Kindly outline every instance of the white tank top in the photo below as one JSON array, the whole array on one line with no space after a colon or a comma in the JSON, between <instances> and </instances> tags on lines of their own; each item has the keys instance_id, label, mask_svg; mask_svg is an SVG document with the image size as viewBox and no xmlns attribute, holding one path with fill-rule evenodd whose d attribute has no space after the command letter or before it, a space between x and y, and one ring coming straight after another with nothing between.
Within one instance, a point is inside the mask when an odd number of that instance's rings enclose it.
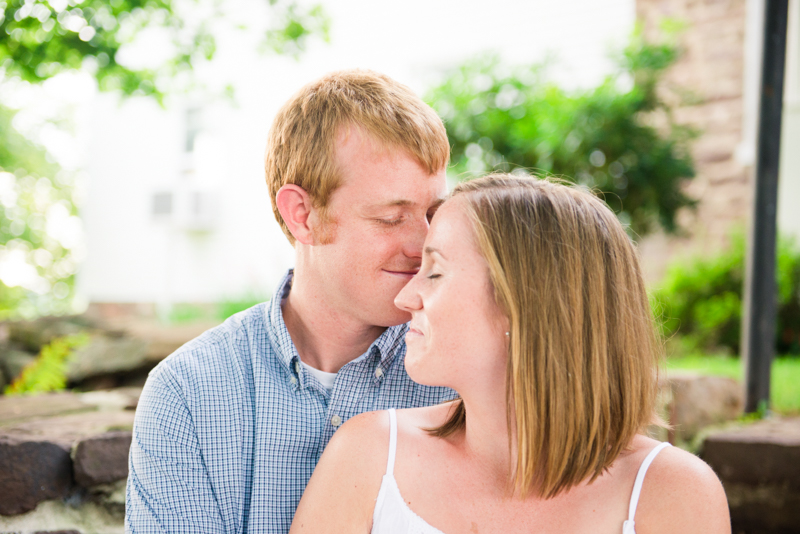
<instances>
[{"instance_id":1,"label":"white tank top","mask_svg":"<svg viewBox=\"0 0 800 534\"><path fill-rule=\"evenodd\" d=\"M383 477L373 514L372 534L445 534L430 525L412 511L403 499L393 473L396 454L397 438L397 425L395 409L388 410L390 419L390 440L386 474ZM653 460L659 452L670 444L665 442L658 445L650 452L642 463L636 477L630 502L628 519L623 523L622 534L635 534L634 518L645 474Z\"/></svg>"}]
</instances>

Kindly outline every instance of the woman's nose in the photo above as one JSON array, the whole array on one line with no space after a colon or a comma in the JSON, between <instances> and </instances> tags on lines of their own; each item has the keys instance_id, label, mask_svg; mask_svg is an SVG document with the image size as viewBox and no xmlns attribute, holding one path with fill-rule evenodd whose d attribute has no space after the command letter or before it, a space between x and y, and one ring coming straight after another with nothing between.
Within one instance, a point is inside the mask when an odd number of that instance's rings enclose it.
<instances>
[{"instance_id":1,"label":"woman's nose","mask_svg":"<svg viewBox=\"0 0 800 534\"><path fill-rule=\"evenodd\" d=\"M395 306L404 311L410 312L421 309L421 299L419 293L416 288L421 272L420 271L406 284L396 297L394 301Z\"/></svg>"}]
</instances>

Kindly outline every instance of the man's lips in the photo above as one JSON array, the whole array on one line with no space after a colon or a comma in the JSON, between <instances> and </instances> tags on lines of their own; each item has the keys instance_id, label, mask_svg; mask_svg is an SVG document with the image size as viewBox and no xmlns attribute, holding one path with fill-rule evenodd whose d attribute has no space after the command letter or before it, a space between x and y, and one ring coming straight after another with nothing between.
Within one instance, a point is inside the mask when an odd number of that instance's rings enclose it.
<instances>
[{"instance_id":1,"label":"man's lips","mask_svg":"<svg viewBox=\"0 0 800 534\"><path fill-rule=\"evenodd\" d=\"M398 271L388 270L384 269L384 272L388 273L388 274L404 278L409 280L417 273L419 269L403 270Z\"/></svg>"}]
</instances>

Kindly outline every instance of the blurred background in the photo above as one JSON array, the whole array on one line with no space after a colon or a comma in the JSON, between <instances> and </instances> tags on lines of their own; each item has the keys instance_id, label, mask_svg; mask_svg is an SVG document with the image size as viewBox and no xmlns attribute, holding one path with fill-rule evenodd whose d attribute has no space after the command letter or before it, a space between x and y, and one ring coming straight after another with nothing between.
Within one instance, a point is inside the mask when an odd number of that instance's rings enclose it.
<instances>
[{"instance_id":1,"label":"blurred background","mask_svg":"<svg viewBox=\"0 0 800 534\"><path fill-rule=\"evenodd\" d=\"M448 176L452 184L494 170L533 174L555 174L597 192L610 205L639 246L655 314L667 344L664 414L676 426L665 438L700 454L714 466L712 429L795 437L796 447L769 465L800 464L800 141L800 0L789 0L778 200L777 317L770 403L754 415L743 416L741 347L747 235L752 222L765 0L714 0L424 1L309 0L0 0L0 361L0 433L18 430L69 445L72 476L0 511L0 527L28 529L64 525L58 502L82 486L85 506L100 506L69 523L85 532L119 530L119 481L127 471L91 478L74 465L76 443L103 433L96 429L55 439L34 424L41 418L114 407L128 418L148 370L179 345L238 311L265 300L293 260L293 251L274 220L263 174L263 150L275 111L301 86L330 71L347 68L372 68L408 85L434 107L445 122L453 151ZM737 532L800 532L800 484L800 472L764 466L751 473L718 461L725 470ZM57 393L52 402L34 401L23 393L67 390L113 394L73 402ZM769 429L739 430L766 416ZM753 458L754 451L735 449L734 458ZM42 506L57 510L44 520ZM113 429L128 428L124 416Z\"/></svg>"}]
</instances>

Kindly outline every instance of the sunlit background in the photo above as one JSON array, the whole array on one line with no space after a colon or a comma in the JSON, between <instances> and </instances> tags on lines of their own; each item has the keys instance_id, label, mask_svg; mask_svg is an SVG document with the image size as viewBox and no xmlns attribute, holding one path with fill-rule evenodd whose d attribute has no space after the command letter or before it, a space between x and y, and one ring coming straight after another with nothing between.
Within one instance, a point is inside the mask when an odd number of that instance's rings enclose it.
<instances>
[{"instance_id":1,"label":"sunlit background","mask_svg":"<svg viewBox=\"0 0 800 534\"><path fill-rule=\"evenodd\" d=\"M11 212L9 234L22 235L24 226L39 227L65 251L60 259L21 240L6 242L0 257L0 280L10 288L19 287L44 297L22 307L26 314L85 309L91 302L148 303L167 316L177 303L212 303L226 300L267 298L278 279L292 263L292 251L272 217L262 171L262 158L268 127L278 107L302 85L333 69L368 68L391 75L426 96L458 67L482 55L509 67L547 63L545 79L569 91L592 88L620 70L614 59L630 41L637 15L634 0L550 2L422 2L382 3L352 0L322 3L326 27L304 38L301 48L288 46L277 52L264 45L263 35L277 12L260 0L225 1L223 18L209 21L210 8L202 3L180 2L188 26L207 24L217 40L214 59L196 64L193 73L156 80L157 89L165 94L161 103L151 96L122 97L120 91L99 91L92 73L98 61L90 57L79 70L56 75L37 85L7 76L0 87L3 105L16 110L13 127L46 149L49 157L62 168L52 176L23 179L23 186L39 199L25 220L14 217L14 179L0 175L0 199ZM737 162L745 167L753 164L759 40L745 34L736 45L744 47L738 141L734 140ZM156 69L175 54L169 31L146 28L118 53L119 62L130 69ZM791 200L800 198L797 157L787 153L781 181L780 227L784 234L800 234L800 217ZM800 143L797 131L797 21L793 21L787 91L787 143ZM656 229L655 236L643 244L648 275L656 283L676 248L677 239L667 240ZM78 212L48 196L52 183L68 186ZM93 37L93 28L74 16L65 23L83 39ZM748 2L747 32L758 32L757 2ZM746 203L738 202L730 227L747 220ZM55 15L81 3L51 3ZM708 240L708 228L691 229L702 244ZM664 19L680 21L680 11L662 13ZM689 78L683 81L687 92L698 91ZM631 84L623 72L616 84ZM715 247L725 240L712 235ZM73 293L69 275L76 273Z\"/></svg>"},{"instance_id":2,"label":"sunlit background","mask_svg":"<svg viewBox=\"0 0 800 534\"><path fill-rule=\"evenodd\" d=\"M0 436L31 435L31 424L62 453L67 474L80 469L59 444L131 427L136 400L149 370L185 342L237 312L270 298L278 280L293 263L293 251L274 220L263 173L263 155L269 126L278 108L299 88L333 69L371 68L410 86L444 118L451 146L450 185L492 170L541 175L554 174L598 193L613 210L639 247L654 314L668 354L658 400L672 431L660 438L699 454L719 473L729 493L734 532L793 531L800 520L797 476L775 452L796 453L800 395L800 0L789 0L777 215L776 318L769 399L744 416L743 332L747 308L744 288L753 208L765 0L606 0L530 1L205 0L0 0ZM127 445L122 438L108 487L85 483L80 497L68 483L61 493L38 494L39 480L53 481L45 462L22 462L17 486L0 483L0 531L74 528L84 532L122 532ZM736 480L738 466L713 457L714 436L732 426L746 435L736 459L758 482ZM60 435L75 410L110 420L79 438ZM50 397L27 394L62 391Z\"/></svg>"},{"instance_id":3,"label":"sunlit background","mask_svg":"<svg viewBox=\"0 0 800 534\"><path fill-rule=\"evenodd\" d=\"M5 37L9 45L28 42L30 53L6 60L0 86L9 156L0 175L0 197L4 210L0 281L4 284L3 313L11 318L83 311L98 304L124 304L167 321L204 315L198 307L238 302L240 307L266 299L292 261L292 251L272 215L261 166L267 131L277 108L304 84L334 69L368 67L408 84L444 117L453 147L452 181L495 169L557 174L599 191L639 243L648 280L655 291L664 286L671 265L683 258L720 252L744 242L752 201L763 1L688 7L685 3L620 0L553 2L425 2L381 3L356 0L315 3L270 3L259 0L231 0L221 4L188 0L169 3L166 15L118 0L107 5L86 0L24 1L13 11L6 0ZM791 1L784 114L783 147L800 146L800 53L797 0ZM796 150L782 150L778 226L785 241L800 236L800 156ZM54 42L67 39L79 54L50 61L36 43ZM117 52L104 48L109 31L121 45Z\"/></svg>"},{"instance_id":4,"label":"sunlit background","mask_svg":"<svg viewBox=\"0 0 800 534\"><path fill-rule=\"evenodd\" d=\"M633 1L529 2L422 2L382 3L363 1L342 1L322 3L330 21L329 41L311 35L304 52L293 55L260 50L263 30L271 22L267 4L259 0L225 1L225 16L250 27L236 30L231 23L219 24L216 35L218 46L214 59L194 70L198 89L167 95L162 108L153 98L99 92L90 72L67 72L36 86L11 79L2 84L3 104L19 110L13 126L43 145L63 169L62 175L72 183L79 215L71 216L57 203L45 212L48 233L72 253L56 275L76 271L75 307L79 310L91 302L155 302L163 312L175 303L208 302L252 296L268 297L276 281L292 263L292 251L273 219L263 175L263 154L268 127L279 106L302 85L334 69L368 68L393 76L424 96L448 71L481 53L493 52L509 64L530 64L550 59L552 79L569 88L594 86L614 70L611 54L622 49L634 27ZM0 278L7 285L68 297L65 285L51 284L25 262L49 263L44 253L26 257L22 250L5 250L0 268ZM156 67L171 56L167 31L146 30L120 52L120 62L133 68ZM33 187L46 190L46 180Z\"/></svg>"}]
</instances>

